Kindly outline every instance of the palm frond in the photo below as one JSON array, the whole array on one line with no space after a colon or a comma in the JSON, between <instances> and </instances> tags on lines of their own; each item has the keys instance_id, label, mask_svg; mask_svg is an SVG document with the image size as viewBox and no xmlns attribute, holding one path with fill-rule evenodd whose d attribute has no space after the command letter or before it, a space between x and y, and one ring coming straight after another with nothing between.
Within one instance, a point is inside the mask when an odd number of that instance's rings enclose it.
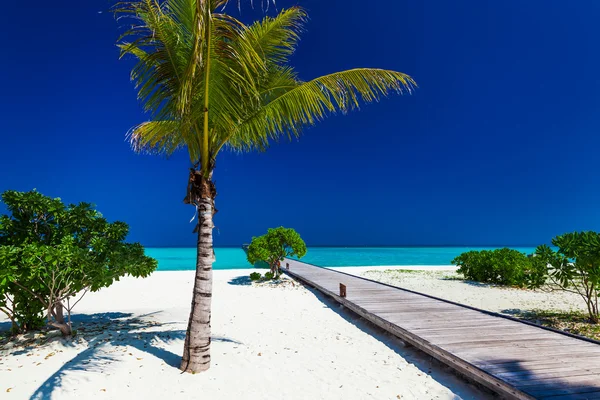
<instances>
[{"instance_id":1,"label":"palm frond","mask_svg":"<svg viewBox=\"0 0 600 400\"><path fill-rule=\"evenodd\" d=\"M131 77L138 89L138 97L144 104L145 110L155 115L159 114L164 105L168 104L177 109L182 108L181 101L182 76L185 72L186 62L190 57L191 49L190 39L183 25L174 20L172 14L168 13L167 2L162 6L153 0L141 0L124 3L119 3L115 11L118 15L127 16L135 23L119 38L119 46L121 50L121 57L130 54L137 58L138 62L132 71Z\"/></svg>"},{"instance_id":2,"label":"palm frond","mask_svg":"<svg viewBox=\"0 0 600 400\"><path fill-rule=\"evenodd\" d=\"M303 26L307 19L307 14L301 7L293 7L287 10L283 10L275 17L266 17L261 21L256 22L248 27L244 33L244 39L249 40L255 51L261 55L266 62L282 64L286 63L295 50L298 42L300 38L300 34L303 30Z\"/></svg>"},{"instance_id":3,"label":"palm frond","mask_svg":"<svg viewBox=\"0 0 600 400\"><path fill-rule=\"evenodd\" d=\"M344 113L357 108L363 102L373 102L393 92L400 93L411 92L416 85L410 76L398 72L376 69L356 69L328 75L306 82L300 81L294 69L287 64L295 49L308 16L302 8L293 7L248 26L222 11L227 0L132 0L117 4L115 11L120 17L127 17L132 23L119 40L121 56L130 55L138 60L131 75L145 110L152 115L152 120L134 127L128 137L135 151L170 154L180 148L187 148L193 165L200 161L204 170L224 147L239 151L264 150L270 142L286 136L290 138L300 135L302 129L336 112Z\"/></svg>"},{"instance_id":4,"label":"palm frond","mask_svg":"<svg viewBox=\"0 0 600 400\"><path fill-rule=\"evenodd\" d=\"M226 137L224 145L239 151L250 151L256 149L263 149L267 147L269 140L275 140L282 136L293 137L299 136L303 127L314 124L330 114L338 111L344 113L359 108L361 102L371 102L376 101L392 92L401 94L406 92L410 93L417 85L409 75L398 72L386 70L361 68L340 72L320 77L308 82L299 84L274 97L239 124L236 130Z\"/></svg>"}]
</instances>

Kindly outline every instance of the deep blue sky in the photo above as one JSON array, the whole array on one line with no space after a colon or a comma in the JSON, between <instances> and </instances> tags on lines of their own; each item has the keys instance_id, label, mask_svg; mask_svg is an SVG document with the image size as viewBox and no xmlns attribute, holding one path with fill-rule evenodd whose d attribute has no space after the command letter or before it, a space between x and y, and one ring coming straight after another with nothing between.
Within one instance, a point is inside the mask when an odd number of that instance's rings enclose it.
<instances>
[{"instance_id":1,"label":"deep blue sky","mask_svg":"<svg viewBox=\"0 0 600 400\"><path fill-rule=\"evenodd\" d=\"M293 63L304 79L352 67L377 67L398 70L412 75L421 87L411 96L390 98L347 116L335 116L308 130L298 142L276 144L265 154L221 155L215 176L218 188L215 240L218 245L237 245L275 225L295 227L310 244L387 245L494 244L536 244L546 242L554 235L573 230L600 230L600 173L598 158L600 141L600 3L596 0L561 1L551 0L482 1L478 0L383 0L370 4L360 1L278 0L279 8L297 4L306 7L311 17ZM132 61L120 61L114 44L119 32L106 0L66 0L58 2L35 0L5 2L0 20L2 42L0 112L0 189L37 190L69 202L91 201L111 220L121 219L131 224L131 238L148 246L195 244L190 221L194 209L182 204L187 177L188 159L184 152L169 159L133 154L123 137L129 128L145 119L128 76ZM244 18L257 15L245 7Z\"/></svg>"}]
</instances>

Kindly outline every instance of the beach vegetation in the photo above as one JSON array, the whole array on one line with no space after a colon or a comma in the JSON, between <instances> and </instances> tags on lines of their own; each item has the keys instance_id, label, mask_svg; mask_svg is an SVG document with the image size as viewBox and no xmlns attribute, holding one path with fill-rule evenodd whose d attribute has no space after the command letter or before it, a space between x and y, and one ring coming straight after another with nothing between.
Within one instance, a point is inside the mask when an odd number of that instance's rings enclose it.
<instances>
[{"instance_id":1,"label":"beach vegetation","mask_svg":"<svg viewBox=\"0 0 600 400\"><path fill-rule=\"evenodd\" d=\"M563 234L552 239L552 243L556 250L551 249L548 245L539 246L536 250L535 257L539 263L548 266L548 276L551 286L559 289L577 294L585 303L590 321L596 325L600 320L599 298L600 290L600 233L589 231Z\"/></svg>"},{"instance_id":2,"label":"beach vegetation","mask_svg":"<svg viewBox=\"0 0 600 400\"><path fill-rule=\"evenodd\" d=\"M276 275L274 273L270 272L266 272L264 275L264 279L267 280L272 280L276 279Z\"/></svg>"},{"instance_id":3,"label":"beach vegetation","mask_svg":"<svg viewBox=\"0 0 600 400\"><path fill-rule=\"evenodd\" d=\"M262 276L261 274L257 272L254 272L249 275L251 281L256 281L260 280Z\"/></svg>"},{"instance_id":4,"label":"beach vegetation","mask_svg":"<svg viewBox=\"0 0 600 400\"><path fill-rule=\"evenodd\" d=\"M539 260L534 261L525 254L513 249L505 248L500 249L475 251L465 252L453 259L451 263L458 266L457 272L461 274L468 280L485 283L503 285L522 287L538 287L545 282L546 268L538 262Z\"/></svg>"},{"instance_id":5,"label":"beach vegetation","mask_svg":"<svg viewBox=\"0 0 600 400\"><path fill-rule=\"evenodd\" d=\"M266 234L258 237L253 237L252 241L248 248L247 255L248 262L254 265L257 262L261 261L265 262L269 265L270 271L264 275L266 279L277 279L281 272L280 263L287 257L303 257L307 251L306 244L295 230L290 228L279 227L277 228L270 228ZM268 273L271 278L266 278Z\"/></svg>"},{"instance_id":6,"label":"beach vegetation","mask_svg":"<svg viewBox=\"0 0 600 400\"><path fill-rule=\"evenodd\" d=\"M70 204L66 205L58 198L51 198L36 191L25 192L7 191L2 194L2 200L9 213L0 217L0 310L11 320L14 333L38 329L46 325L59 329L64 336L72 335L71 318L72 310L87 292L95 291L110 285L124 276L146 277L157 268L157 261L144 255L144 249L139 243L127 243L128 225L122 222L109 222L89 203Z\"/></svg>"},{"instance_id":7,"label":"beach vegetation","mask_svg":"<svg viewBox=\"0 0 600 400\"><path fill-rule=\"evenodd\" d=\"M295 51L308 15L301 7L293 7L248 25L224 12L228 0L167 0L161 1L133 0L119 2L114 11L123 24L129 27L118 42L123 57L130 56L138 60L131 74L150 119L132 128L128 135L134 151L170 155L182 147L188 151L190 163L187 192L184 202L195 207L198 217L194 232L198 234L196 276L191 309L181 365L182 370L192 373L204 371L210 367L210 334L212 283L211 269L214 259L212 232L214 227L216 188L213 178L217 158L224 149L236 152L265 151L273 140L298 137L303 129L336 112L345 113L358 108L361 102L373 102L390 93L409 93L416 84L409 75L390 70L361 68L337 72L305 81L301 80L289 61Z\"/></svg>"}]
</instances>

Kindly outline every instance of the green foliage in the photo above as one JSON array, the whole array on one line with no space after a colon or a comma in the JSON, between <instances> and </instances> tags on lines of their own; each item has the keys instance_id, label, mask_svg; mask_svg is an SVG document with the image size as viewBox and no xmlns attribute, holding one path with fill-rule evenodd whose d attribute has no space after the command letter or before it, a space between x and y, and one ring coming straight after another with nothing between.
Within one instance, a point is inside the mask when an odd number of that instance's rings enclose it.
<instances>
[{"instance_id":1,"label":"green foliage","mask_svg":"<svg viewBox=\"0 0 600 400\"><path fill-rule=\"evenodd\" d=\"M477 251L471 251L461 254L450 262L455 265L459 266L457 272L461 273L469 280L486 283L524 287L536 287L542 285L545 280L545 268L540 268L539 262L534 262L524 254L518 251L507 248L501 249Z\"/></svg>"},{"instance_id":2,"label":"green foliage","mask_svg":"<svg viewBox=\"0 0 600 400\"><path fill-rule=\"evenodd\" d=\"M152 120L134 127L130 133L131 144L135 150L170 154L182 147L187 148L192 163L201 161L202 169L207 175L220 150L227 148L236 151L264 150L270 141L285 137L291 138L300 135L302 128L313 124L334 112L344 113L358 108L361 101L373 102L390 93L410 92L416 84L409 75L393 71L363 68L335 73L306 82L301 80L288 62L296 49L307 15L303 8L293 7L249 25L244 24L216 7L217 2L198 2L191 0L167 0L160 2L135 0L119 2L114 10L119 17L131 18L131 28L118 40L122 56L130 55L139 61L130 74L147 111L152 114Z\"/></svg>"},{"instance_id":3,"label":"green foliage","mask_svg":"<svg viewBox=\"0 0 600 400\"><path fill-rule=\"evenodd\" d=\"M579 294L585 302L589 315L590 320L594 323L598 323L600 319L600 311L598 301L600 290L600 233L588 231L568 233L552 239L552 244L557 247L556 252L544 245L536 248L536 258L549 267L549 276L553 284L564 290Z\"/></svg>"},{"instance_id":4,"label":"green foliage","mask_svg":"<svg viewBox=\"0 0 600 400\"><path fill-rule=\"evenodd\" d=\"M256 281L260 280L262 275L261 274L257 272L254 272L250 274L250 277L251 281Z\"/></svg>"},{"instance_id":5,"label":"green foliage","mask_svg":"<svg viewBox=\"0 0 600 400\"><path fill-rule=\"evenodd\" d=\"M277 278L280 272L279 267L280 262L286 257L291 257L295 256L299 258L303 257L307 253L306 245L297 232L290 228L278 227L278 228L269 228L267 234L257 237L253 237L252 241L248 248L247 255L247 259L253 266L256 262L263 261L269 264L273 276Z\"/></svg>"},{"instance_id":6,"label":"green foliage","mask_svg":"<svg viewBox=\"0 0 600 400\"><path fill-rule=\"evenodd\" d=\"M276 274L275 274L271 272L266 272L264 276L264 279L267 280L272 280L276 278Z\"/></svg>"},{"instance_id":7,"label":"green foliage","mask_svg":"<svg viewBox=\"0 0 600 400\"><path fill-rule=\"evenodd\" d=\"M526 267L524 271L526 284L527 287L532 289L539 288L547 284L548 276L548 266L547 262L543 259L539 257L535 253L528 259L529 263Z\"/></svg>"},{"instance_id":8,"label":"green foliage","mask_svg":"<svg viewBox=\"0 0 600 400\"><path fill-rule=\"evenodd\" d=\"M40 328L44 322L44 311L48 323L63 330L65 326L61 310L66 309L69 314L74 306L71 302L75 295L109 286L123 276L146 277L157 268L157 261L145 256L143 247L137 243L125 243L128 227L123 221L110 223L88 203L80 203L76 205L64 205L60 199L52 199L35 191L27 192L6 191L1 198L10 214L0 216L0 310L10 317L16 329L22 331Z\"/></svg>"}]
</instances>

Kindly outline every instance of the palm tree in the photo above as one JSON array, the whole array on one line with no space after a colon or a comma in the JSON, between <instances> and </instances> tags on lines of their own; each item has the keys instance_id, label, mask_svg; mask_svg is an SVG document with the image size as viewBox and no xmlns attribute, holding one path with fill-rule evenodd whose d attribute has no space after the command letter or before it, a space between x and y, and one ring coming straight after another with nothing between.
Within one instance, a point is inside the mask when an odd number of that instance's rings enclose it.
<instances>
[{"instance_id":1,"label":"palm tree","mask_svg":"<svg viewBox=\"0 0 600 400\"><path fill-rule=\"evenodd\" d=\"M194 232L198 233L196 274L190 315L184 347L181 369L193 373L208 370L210 363L210 334L213 250L212 236L216 191L212 178L217 156L224 149L242 152L266 149L270 141L286 136L290 138L299 136L303 127L310 125L337 111L344 113L359 106L359 101L371 102L390 92L410 92L416 83L409 76L398 72L376 69L355 69L327 75L305 82L300 80L288 61L295 49L307 15L302 8L293 7L249 26L222 12L227 0L136 0L118 4L115 10L119 17L131 17L133 23L118 41L122 55L133 55L138 61L131 73L146 111L151 114L151 119L133 128L127 135L135 151L168 154L184 147L189 154L191 165L185 203L196 206L199 221Z\"/></svg>"}]
</instances>

